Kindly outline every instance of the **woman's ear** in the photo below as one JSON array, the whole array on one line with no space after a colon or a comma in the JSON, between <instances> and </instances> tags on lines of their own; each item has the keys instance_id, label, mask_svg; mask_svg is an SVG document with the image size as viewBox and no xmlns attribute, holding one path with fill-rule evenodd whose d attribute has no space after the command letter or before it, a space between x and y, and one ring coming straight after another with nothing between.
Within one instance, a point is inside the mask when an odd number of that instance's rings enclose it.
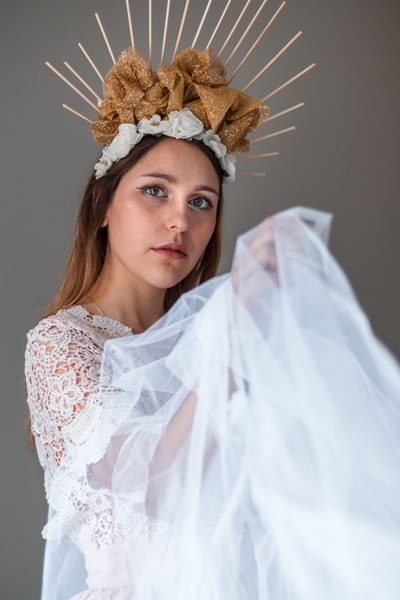
<instances>
[{"instance_id":1,"label":"woman's ear","mask_svg":"<svg viewBox=\"0 0 400 600\"><path fill-rule=\"evenodd\" d=\"M107 212L104 217L100 225L101 228L107 227L108 225L108 212Z\"/></svg>"}]
</instances>

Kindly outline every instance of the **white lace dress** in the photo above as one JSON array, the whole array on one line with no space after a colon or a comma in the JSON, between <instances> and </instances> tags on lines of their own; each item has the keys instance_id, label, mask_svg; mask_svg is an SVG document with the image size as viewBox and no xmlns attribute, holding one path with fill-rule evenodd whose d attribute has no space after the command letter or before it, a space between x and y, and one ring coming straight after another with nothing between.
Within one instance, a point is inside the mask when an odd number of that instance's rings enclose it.
<instances>
[{"instance_id":1,"label":"white lace dress","mask_svg":"<svg viewBox=\"0 0 400 600\"><path fill-rule=\"evenodd\" d=\"M43 320L29 333L26 351L26 376L29 406L38 456L44 471L46 496L51 508L50 519L43 531L43 537L55 544L67 533L84 557L85 569L80 568L89 589L76 597L83 598L132 598L132 577L124 561L123 530L126 524L116 522L115 498L111 496L107 487L107 474L104 465L96 466L104 455L108 442L92 444L90 438L101 417L102 399L99 393L99 379L103 347L106 340L131 335L131 330L120 322L103 316L91 315L82 306L74 306ZM53 600L69 596L65 588L83 585L84 581L71 581L70 568L66 569L64 578L60 576L64 561L56 564L46 564L43 597ZM65 547L62 555L65 560Z\"/></svg>"}]
</instances>

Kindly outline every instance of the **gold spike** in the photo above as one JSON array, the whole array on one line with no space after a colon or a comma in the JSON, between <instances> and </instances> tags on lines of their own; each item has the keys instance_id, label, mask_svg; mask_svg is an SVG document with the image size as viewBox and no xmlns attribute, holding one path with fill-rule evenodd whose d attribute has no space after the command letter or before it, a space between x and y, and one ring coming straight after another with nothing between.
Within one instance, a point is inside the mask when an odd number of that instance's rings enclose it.
<instances>
[{"instance_id":1,"label":"gold spike","mask_svg":"<svg viewBox=\"0 0 400 600\"><path fill-rule=\"evenodd\" d=\"M281 135L295 130L295 126L292 126L285 129L272 133L263 136L250 140L250 144L251 144L263 141L267 139Z\"/></svg>"},{"instance_id":2,"label":"gold spike","mask_svg":"<svg viewBox=\"0 0 400 600\"><path fill-rule=\"evenodd\" d=\"M101 32L107 48L111 57L113 63L115 66L115 58L113 53L108 39L98 13L94 13Z\"/></svg>"},{"instance_id":3,"label":"gold spike","mask_svg":"<svg viewBox=\"0 0 400 600\"><path fill-rule=\"evenodd\" d=\"M182 17L178 34L175 47L173 54L172 61L173 61L177 52L181 38L182 33L187 14L188 9L190 1L191 0L186 0L184 11Z\"/></svg>"},{"instance_id":4,"label":"gold spike","mask_svg":"<svg viewBox=\"0 0 400 600\"><path fill-rule=\"evenodd\" d=\"M303 32L299 31L267 64L263 67L260 71L241 91L245 91L264 73L282 54L299 38L302 33Z\"/></svg>"},{"instance_id":5,"label":"gold spike","mask_svg":"<svg viewBox=\"0 0 400 600\"><path fill-rule=\"evenodd\" d=\"M230 5L232 0L228 0L219 20L213 32L207 45L206 46L207 50L210 47L213 40L221 24Z\"/></svg>"},{"instance_id":6,"label":"gold spike","mask_svg":"<svg viewBox=\"0 0 400 600\"><path fill-rule=\"evenodd\" d=\"M148 21L148 25L149 45L149 58L150 66L152 63L152 0L148 0L149 16Z\"/></svg>"},{"instance_id":7,"label":"gold spike","mask_svg":"<svg viewBox=\"0 0 400 600\"><path fill-rule=\"evenodd\" d=\"M129 0L126 0L126 6L128 21L130 36L132 52L134 51L135 47L134 35L133 30L131 13Z\"/></svg>"},{"instance_id":8,"label":"gold spike","mask_svg":"<svg viewBox=\"0 0 400 600\"><path fill-rule=\"evenodd\" d=\"M276 19L283 8L287 2L284 1L277 10L272 17L256 40L246 54L234 71L228 83L230 83L245 63L255 48Z\"/></svg>"},{"instance_id":9,"label":"gold spike","mask_svg":"<svg viewBox=\"0 0 400 600\"><path fill-rule=\"evenodd\" d=\"M240 171L239 170L238 175L242 175L259 176L266 176L266 172L258 172L244 171Z\"/></svg>"},{"instance_id":10,"label":"gold spike","mask_svg":"<svg viewBox=\"0 0 400 600\"><path fill-rule=\"evenodd\" d=\"M67 61L64 61L64 64L77 78L93 95L99 103L101 102L101 98L100 97L91 87L76 71Z\"/></svg>"},{"instance_id":11,"label":"gold spike","mask_svg":"<svg viewBox=\"0 0 400 600\"><path fill-rule=\"evenodd\" d=\"M274 95L279 92L306 73L316 66L316 63L313 63L290 79L280 86L273 91L268 94L263 98L261 100L262 103L264 103Z\"/></svg>"},{"instance_id":12,"label":"gold spike","mask_svg":"<svg viewBox=\"0 0 400 600\"><path fill-rule=\"evenodd\" d=\"M104 79L100 72L93 61L90 56L81 43L78 43L78 47L79 47L98 76L103 83Z\"/></svg>"},{"instance_id":13,"label":"gold spike","mask_svg":"<svg viewBox=\"0 0 400 600\"><path fill-rule=\"evenodd\" d=\"M236 45L225 63L225 68L228 65L232 58L239 48L241 44L245 38L264 7L268 0L263 0L260 6L253 17L239 41Z\"/></svg>"},{"instance_id":14,"label":"gold spike","mask_svg":"<svg viewBox=\"0 0 400 600\"><path fill-rule=\"evenodd\" d=\"M89 123L92 124L93 122L88 118L66 104L62 104L62 107L72 113Z\"/></svg>"},{"instance_id":15,"label":"gold spike","mask_svg":"<svg viewBox=\"0 0 400 600\"><path fill-rule=\"evenodd\" d=\"M282 111L274 115L268 117L268 119L264 122L267 123L270 121L280 117L288 113L304 106L304 102L302 102Z\"/></svg>"},{"instance_id":16,"label":"gold spike","mask_svg":"<svg viewBox=\"0 0 400 600\"><path fill-rule=\"evenodd\" d=\"M192 43L191 45L191 49L193 49L196 43L202 28L205 20L209 11L209 9L213 0L208 0L208 3L205 10L203 15L196 33Z\"/></svg>"},{"instance_id":17,"label":"gold spike","mask_svg":"<svg viewBox=\"0 0 400 600\"><path fill-rule=\"evenodd\" d=\"M99 110L97 106L90 100L71 82L61 73L47 61L45 64L47 66L59 77L70 87L80 96L93 108L98 112L99 112Z\"/></svg>"},{"instance_id":18,"label":"gold spike","mask_svg":"<svg viewBox=\"0 0 400 600\"><path fill-rule=\"evenodd\" d=\"M170 8L170 4L171 0L168 0L167 3L165 19L164 24L163 40L162 45L162 50L161 54L160 65L164 63L165 50L167 33L169 20Z\"/></svg>"},{"instance_id":19,"label":"gold spike","mask_svg":"<svg viewBox=\"0 0 400 600\"><path fill-rule=\"evenodd\" d=\"M220 57L238 26L249 5L251 1L252 0L247 0L247 1L240 14L235 23L228 36L223 45L218 53L218 57Z\"/></svg>"},{"instance_id":20,"label":"gold spike","mask_svg":"<svg viewBox=\"0 0 400 600\"><path fill-rule=\"evenodd\" d=\"M271 152L267 153L263 153L255 154L251 155L237 156L237 160L250 160L260 158L270 157L277 156L281 153L278 152Z\"/></svg>"}]
</instances>

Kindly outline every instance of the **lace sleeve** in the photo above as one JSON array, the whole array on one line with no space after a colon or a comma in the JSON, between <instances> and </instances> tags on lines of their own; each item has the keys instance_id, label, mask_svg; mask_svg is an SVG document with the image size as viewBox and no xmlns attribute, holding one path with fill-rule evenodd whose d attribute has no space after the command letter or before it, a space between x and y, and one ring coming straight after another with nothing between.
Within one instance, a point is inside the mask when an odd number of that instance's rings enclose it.
<instances>
[{"instance_id":1,"label":"lace sleeve","mask_svg":"<svg viewBox=\"0 0 400 600\"><path fill-rule=\"evenodd\" d=\"M96 414L99 410L100 399L98 391L99 374L102 350L88 332L66 326L55 319L45 319L29 334L26 352L26 377L28 392L28 400L32 422L32 432L44 453L41 457L42 466L59 466L67 454L80 445L84 446L96 419Z\"/></svg>"},{"instance_id":2,"label":"lace sleeve","mask_svg":"<svg viewBox=\"0 0 400 600\"><path fill-rule=\"evenodd\" d=\"M89 546L96 548L108 546L115 543L115 500L107 486L97 475L101 470L101 460L110 442L107 436L99 437L97 429L103 415L102 397L99 391L99 374L104 340L88 327L75 327L70 323L56 317L43 320L29 333L26 351L26 378L33 433L35 437L39 459L44 470L46 497L54 515L42 533L48 539L58 539L67 532L82 549Z\"/></svg>"}]
</instances>

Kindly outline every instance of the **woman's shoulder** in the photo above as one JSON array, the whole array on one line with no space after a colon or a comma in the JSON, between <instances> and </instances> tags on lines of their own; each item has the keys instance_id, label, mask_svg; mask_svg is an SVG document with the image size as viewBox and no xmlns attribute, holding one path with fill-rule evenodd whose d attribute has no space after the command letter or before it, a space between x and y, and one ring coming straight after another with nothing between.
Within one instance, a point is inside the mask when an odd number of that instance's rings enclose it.
<instances>
[{"instance_id":1,"label":"woman's shoulder","mask_svg":"<svg viewBox=\"0 0 400 600\"><path fill-rule=\"evenodd\" d=\"M28 342L38 338L57 341L58 338L73 337L84 335L86 337L96 339L119 337L130 333L130 329L121 323L109 318L91 314L82 305L75 305L70 307L61 309L56 313L40 320L27 334Z\"/></svg>"},{"instance_id":2,"label":"woman's shoulder","mask_svg":"<svg viewBox=\"0 0 400 600\"><path fill-rule=\"evenodd\" d=\"M85 332L90 338L91 328L88 324L85 318L84 309L79 306L73 306L61 310L40 320L27 334L28 346L40 342L44 343L49 342L60 343L62 339L74 337Z\"/></svg>"},{"instance_id":3,"label":"woman's shoulder","mask_svg":"<svg viewBox=\"0 0 400 600\"><path fill-rule=\"evenodd\" d=\"M105 342L110 339L126 336L130 330L123 324L104 317L90 314L84 307L76 305L71 307L59 310L56 314L43 318L27 335L27 342L25 350L25 369L27 374L38 371L59 376L62 373L68 373L72 367L75 371L83 368L93 369L100 362Z\"/></svg>"}]
</instances>

